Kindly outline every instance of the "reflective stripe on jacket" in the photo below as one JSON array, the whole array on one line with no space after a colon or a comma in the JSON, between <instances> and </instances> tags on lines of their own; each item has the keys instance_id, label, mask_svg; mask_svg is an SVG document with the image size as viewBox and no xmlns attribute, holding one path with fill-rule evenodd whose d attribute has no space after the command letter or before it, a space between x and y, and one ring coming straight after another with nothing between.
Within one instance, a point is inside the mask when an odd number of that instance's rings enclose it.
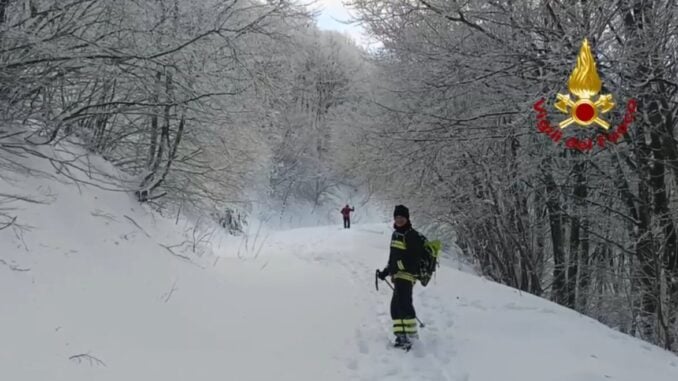
<instances>
[{"instance_id":1,"label":"reflective stripe on jacket","mask_svg":"<svg viewBox=\"0 0 678 381\"><path fill-rule=\"evenodd\" d=\"M396 278L408 280L414 282L416 279L416 274L419 274L419 264L421 256L424 252L423 242L418 232L411 228L404 231L394 231L392 235L391 240L388 268L389 273Z\"/></svg>"}]
</instances>

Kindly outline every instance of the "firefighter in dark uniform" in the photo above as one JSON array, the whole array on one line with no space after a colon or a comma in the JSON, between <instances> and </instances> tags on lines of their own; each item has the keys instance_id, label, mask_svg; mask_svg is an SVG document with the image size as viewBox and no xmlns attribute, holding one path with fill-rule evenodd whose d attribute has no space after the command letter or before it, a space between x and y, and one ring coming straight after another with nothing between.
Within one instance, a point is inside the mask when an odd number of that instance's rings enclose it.
<instances>
[{"instance_id":1,"label":"firefighter in dark uniform","mask_svg":"<svg viewBox=\"0 0 678 381\"><path fill-rule=\"evenodd\" d=\"M413 287L416 281L416 276L419 272L419 261L424 252L423 241L417 231L413 229L409 217L409 209L403 205L396 205L394 213L394 230L391 240L388 266L377 274L380 280L385 280L387 276L391 276L394 286L394 290L391 302L391 316L393 320L393 331L396 337L395 346L411 346L410 338L418 338L416 316L412 298Z\"/></svg>"}]
</instances>

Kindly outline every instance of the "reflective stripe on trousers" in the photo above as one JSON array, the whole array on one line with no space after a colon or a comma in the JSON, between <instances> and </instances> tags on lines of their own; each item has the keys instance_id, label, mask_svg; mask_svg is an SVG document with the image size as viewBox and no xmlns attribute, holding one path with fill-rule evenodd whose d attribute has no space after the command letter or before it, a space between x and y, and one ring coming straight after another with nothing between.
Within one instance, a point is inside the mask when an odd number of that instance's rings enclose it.
<instances>
[{"instance_id":1,"label":"reflective stripe on trousers","mask_svg":"<svg viewBox=\"0 0 678 381\"><path fill-rule=\"evenodd\" d=\"M413 334L417 333L417 324L416 319L393 319L393 331L395 334L404 333L409 334Z\"/></svg>"}]
</instances>

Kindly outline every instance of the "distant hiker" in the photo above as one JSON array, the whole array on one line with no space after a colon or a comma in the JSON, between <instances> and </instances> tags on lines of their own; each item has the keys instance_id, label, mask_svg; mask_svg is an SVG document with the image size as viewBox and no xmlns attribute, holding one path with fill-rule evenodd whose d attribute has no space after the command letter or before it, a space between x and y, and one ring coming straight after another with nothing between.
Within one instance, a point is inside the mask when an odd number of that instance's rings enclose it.
<instances>
[{"instance_id":1,"label":"distant hiker","mask_svg":"<svg viewBox=\"0 0 678 381\"><path fill-rule=\"evenodd\" d=\"M350 207L347 203L346 205L341 211L341 213L343 217L344 228L346 229L350 229L350 213L355 211L355 209Z\"/></svg>"},{"instance_id":2,"label":"distant hiker","mask_svg":"<svg viewBox=\"0 0 678 381\"><path fill-rule=\"evenodd\" d=\"M395 346L409 349L411 345L410 338L418 338L416 316L412 298L413 287L420 272L421 259L426 253L424 247L424 240L417 231L413 229L409 217L409 209L403 205L396 205L394 212L394 231L391 239L388 265L381 271L377 271L377 277L383 281L390 275L394 284L394 288L390 308L393 321L393 331L396 337Z\"/></svg>"}]
</instances>

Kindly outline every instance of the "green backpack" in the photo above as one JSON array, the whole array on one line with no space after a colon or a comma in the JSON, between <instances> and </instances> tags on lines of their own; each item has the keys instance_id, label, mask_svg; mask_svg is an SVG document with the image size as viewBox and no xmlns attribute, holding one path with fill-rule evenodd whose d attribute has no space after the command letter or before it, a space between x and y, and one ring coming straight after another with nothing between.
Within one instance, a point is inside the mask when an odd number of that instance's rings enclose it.
<instances>
[{"instance_id":1,"label":"green backpack","mask_svg":"<svg viewBox=\"0 0 678 381\"><path fill-rule=\"evenodd\" d=\"M425 236L419 234L423 240L424 244L425 253L420 260L420 272L417 277L422 286L426 287L434 273L436 269L439 265L438 260L441 251L442 243L438 240L428 241Z\"/></svg>"}]
</instances>

